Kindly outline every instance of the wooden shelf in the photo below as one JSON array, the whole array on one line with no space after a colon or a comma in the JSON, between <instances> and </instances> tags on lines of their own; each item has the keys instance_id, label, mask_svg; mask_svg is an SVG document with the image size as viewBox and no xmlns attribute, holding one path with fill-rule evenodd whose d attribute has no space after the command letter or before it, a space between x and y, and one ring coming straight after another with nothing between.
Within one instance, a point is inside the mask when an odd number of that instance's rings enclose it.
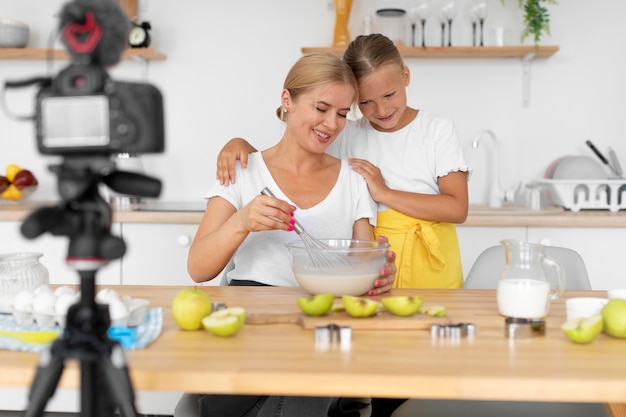
<instances>
[{"instance_id":1,"label":"wooden shelf","mask_svg":"<svg viewBox=\"0 0 626 417\"><path fill-rule=\"evenodd\" d=\"M70 58L66 50L56 49L51 50L43 48L0 48L0 60L43 60L47 59L62 60L66 60ZM129 48L122 54L122 59L126 60L139 59L148 61L151 60L165 60L168 56L151 48L137 48L135 49Z\"/></svg>"},{"instance_id":2,"label":"wooden shelf","mask_svg":"<svg viewBox=\"0 0 626 417\"><path fill-rule=\"evenodd\" d=\"M494 46L472 47L416 47L398 46L399 51L404 58L420 58L431 59L454 58L523 58L533 53L535 58L546 58L551 56L559 50L559 46L506 46L500 47ZM301 50L303 54L319 52L330 52L341 57L346 49L345 47L303 47Z\"/></svg>"}]
</instances>

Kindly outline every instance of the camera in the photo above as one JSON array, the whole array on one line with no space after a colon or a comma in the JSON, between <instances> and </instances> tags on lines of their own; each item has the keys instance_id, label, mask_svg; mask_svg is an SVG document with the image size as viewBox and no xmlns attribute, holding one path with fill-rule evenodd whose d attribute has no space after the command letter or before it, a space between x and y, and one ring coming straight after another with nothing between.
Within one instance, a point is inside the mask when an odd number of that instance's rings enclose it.
<instances>
[{"instance_id":1,"label":"camera","mask_svg":"<svg viewBox=\"0 0 626 417\"><path fill-rule=\"evenodd\" d=\"M37 94L35 120L38 151L45 155L106 155L122 153L136 154L164 152L164 121L162 96L158 89L149 84L113 81L103 68L95 65L72 64L57 75L48 86L44 86Z\"/></svg>"}]
</instances>

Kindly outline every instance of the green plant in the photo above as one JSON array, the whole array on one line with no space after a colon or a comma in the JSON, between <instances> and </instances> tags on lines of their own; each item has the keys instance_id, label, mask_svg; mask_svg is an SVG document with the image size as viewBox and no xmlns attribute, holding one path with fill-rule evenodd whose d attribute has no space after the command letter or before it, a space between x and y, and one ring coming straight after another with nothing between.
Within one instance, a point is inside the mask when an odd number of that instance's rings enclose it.
<instances>
[{"instance_id":1,"label":"green plant","mask_svg":"<svg viewBox=\"0 0 626 417\"><path fill-rule=\"evenodd\" d=\"M550 17L548 9L545 6L549 4L557 5L557 0L518 0L519 7L523 10L523 21L524 27L521 34L521 40L524 41L527 37L532 36L535 45L538 45L543 34L550 35ZM502 0L503 4L506 0Z\"/></svg>"}]
</instances>

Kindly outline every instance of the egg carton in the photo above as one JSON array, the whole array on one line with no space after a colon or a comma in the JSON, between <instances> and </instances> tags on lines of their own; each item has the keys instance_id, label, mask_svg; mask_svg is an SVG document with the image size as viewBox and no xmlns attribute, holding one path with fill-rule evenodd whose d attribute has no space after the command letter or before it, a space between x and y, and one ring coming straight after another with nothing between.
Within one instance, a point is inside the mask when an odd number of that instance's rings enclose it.
<instances>
[{"instance_id":1,"label":"egg carton","mask_svg":"<svg viewBox=\"0 0 626 417\"><path fill-rule=\"evenodd\" d=\"M575 212L585 209L609 210L612 212L617 212L622 209L626 209L626 180L550 180L546 179L537 182L546 185L555 204Z\"/></svg>"}]
</instances>

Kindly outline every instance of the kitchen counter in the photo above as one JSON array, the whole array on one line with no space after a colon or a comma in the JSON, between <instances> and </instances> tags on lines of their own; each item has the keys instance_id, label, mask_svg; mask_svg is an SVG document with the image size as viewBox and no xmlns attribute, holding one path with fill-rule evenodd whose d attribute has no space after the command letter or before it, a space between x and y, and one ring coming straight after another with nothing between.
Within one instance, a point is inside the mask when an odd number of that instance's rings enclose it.
<instances>
[{"instance_id":1,"label":"kitchen counter","mask_svg":"<svg viewBox=\"0 0 626 417\"><path fill-rule=\"evenodd\" d=\"M578 212L573 212L557 207L552 207L538 211L533 211L517 206L507 206L500 208L492 208L481 205L471 205L467 221L461 226L472 227L610 227L626 227L626 211L621 211L614 213L607 210L585 210ZM157 202L153 203L134 205L114 210L113 223L156 223L179 224L198 224L202 217L203 206L201 202ZM20 221L26 218L33 209L43 205L54 205L52 202L31 201L23 203L8 203L0 204L0 221Z\"/></svg>"}]
</instances>

